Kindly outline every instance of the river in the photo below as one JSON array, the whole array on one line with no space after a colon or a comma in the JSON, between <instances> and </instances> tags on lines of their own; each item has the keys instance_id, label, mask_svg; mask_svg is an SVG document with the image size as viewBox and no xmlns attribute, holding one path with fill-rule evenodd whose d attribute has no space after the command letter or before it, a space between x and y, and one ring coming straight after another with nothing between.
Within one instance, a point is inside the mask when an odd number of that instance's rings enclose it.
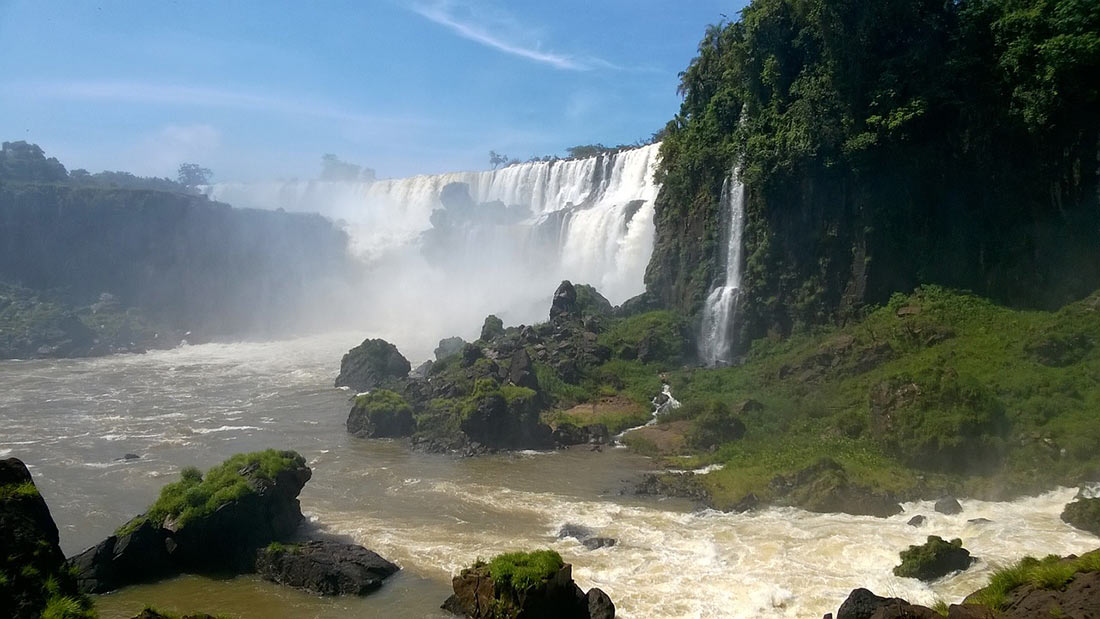
<instances>
[{"instance_id":1,"label":"river","mask_svg":"<svg viewBox=\"0 0 1100 619\"><path fill-rule=\"evenodd\" d=\"M1100 546L1100 540L1061 523L1058 513L1075 492L1069 488L1004 504L963 500L964 512L954 517L934 513L929 502L905 504L906 513L888 519L813 514L793 509L771 509L743 515L694 510L688 502L629 496L621 491L654 463L621 449L518 453L466 459L413 452L404 441L352 439L344 430L349 393L331 387L342 354L364 335L339 334L268 343L211 344L97 359L0 362L0 457L18 456L28 464L60 528L62 549L70 556L99 541L154 500L159 489L188 464L208 468L236 453L272 447L294 449L304 455L315 473L300 497L313 532L351 538L403 567L378 593L362 598L320 598L249 577L219 578L187 576L95 597L103 619L132 617L146 602L170 611L202 610L246 618L315 617L449 617L437 608L450 592L450 575L475 559L514 549L552 547L574 566L574 576L583 588L599 586L613 598L621 617L817 617L835 610L854 586L927 604L941 598L952 603L982 584L992 568L1027 555L1079 553ZM929 585L891 575L899 551L931 534L960 538L980 561L972 569ZM618 539L617 546L590 551L571 539L556 540L557 529L568 521ZM905 525L916 512L929 517L921 529ZM968 523L974 518L990 518L991 524ZM135 460L120 460L127 452L142 456Z\"/></svg>"}]
</instances>

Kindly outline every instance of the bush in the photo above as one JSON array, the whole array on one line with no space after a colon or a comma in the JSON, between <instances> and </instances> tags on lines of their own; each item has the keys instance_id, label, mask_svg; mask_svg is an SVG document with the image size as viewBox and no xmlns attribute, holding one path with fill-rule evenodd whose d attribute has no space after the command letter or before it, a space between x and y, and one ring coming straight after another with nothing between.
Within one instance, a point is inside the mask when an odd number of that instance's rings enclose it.
<instances>
[{"instance_id":1,"label":"bush","mask_svg":"<svg viewBox=\"0 0 1100 619\"><path fill-rule=\"evenodd\" d=\"M517 591L525 590L539 585L546 582L561 570L564 565L562 558L555 550L538 550L530 552L516 552L499 555L491 560L488 565L490 577L495 585L509 587Z\"/></svg>"},{"instance_id":2,"label":"bush","mask_svg":"<svg viewBox=\"0 0 1100 619\"><path fill-rule=\"evenodd\" d=\"M681 363L688 348L688 332L686 322L677 314L671 311L662 310L649 312L621 319L615 322L608 331L599 336L599 343L609 348L615 357L627 360L638 360L646 363L653 362L662 362L669 365Z\"/></svg>"},{"instance_id":3,"label":"bush","mask_svg":"<svg viewBox=\"0 0 1100 619\"><path fill-rule=\"evenodd\" d=\"M907 550L900 552L901 564L893 569L893 573L900 577L915 578L925 581L930 581L954 571L966 569L973 561L968 550L962 548L962 542L959 538L948 542L937 536L929 536L925 544L918 546L910 546Z\"/></svg>"}]
</instances>

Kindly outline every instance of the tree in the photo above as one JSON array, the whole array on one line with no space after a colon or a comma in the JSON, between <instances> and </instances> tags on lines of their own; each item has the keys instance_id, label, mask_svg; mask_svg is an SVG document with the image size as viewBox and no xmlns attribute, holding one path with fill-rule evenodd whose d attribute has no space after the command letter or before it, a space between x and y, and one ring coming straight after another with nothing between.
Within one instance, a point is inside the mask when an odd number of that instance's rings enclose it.
<instances>
[{"instance_id":1,"label":"tree","mask_svg":"<svg viewBox=\"0 0 1100 619\"><path fill-rule=\"evenodd\" d=\"M178 173L178 182L188 187L195 187L199 185L208 185L212 176L212 171L208 168L203 167L198 164L192 163L184 163L179 166Z\"/></svg>"},{"instance_id":2,"label":"tree","mask_svg":"<svg viewBox=\"0 0 1100 619\"><path fill-rule=\"evenodd\" d=\"M509 162L509 158L507 155L499 154L491 150L489 153L489 159L492 169L496 169L498 167L506 164Z\"/></svg>"}]
</instances>

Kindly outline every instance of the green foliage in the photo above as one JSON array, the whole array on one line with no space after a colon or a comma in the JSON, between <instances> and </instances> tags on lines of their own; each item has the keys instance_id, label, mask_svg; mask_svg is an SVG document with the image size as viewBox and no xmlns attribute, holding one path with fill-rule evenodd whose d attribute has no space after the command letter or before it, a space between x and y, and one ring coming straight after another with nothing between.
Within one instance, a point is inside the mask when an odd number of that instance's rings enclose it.
<instances>
[{"instance_id":1,"label":"green foliage","mask_svg":"<svg viewBox=\"0 0 1100 619\"><path fill-rule=\"evenodd\" d=\"M412 410L407 401L400 395L390 390L384 389L377 389L370 392L356 396L355 401L355 407L363 409L370 415L381 414L387 414L392 415L406 412L411 414Z\"/></svg>"},{"instance_id":2,"label":"green foliage","mask_svg":"<svg viewBox=\"0 0 1100 619\"><path fill-rule=\"evenodd\" d=\"M24 498L36 497L40 495L34 483L29 481L18 484L9 484L0 486L0 501L11 500L18 500Z\"/></svg>"},{"instance_id":3,"label":"green foliage","mask_svg":"<svg viewBox=\"0 0 1100 619\"><path fill-rule=\"evenodd\" d=\"M304 466L306 462L302 456L292 451L272 450L236 455L201 475L192 467L185 468L181 473L180 481L168 484L162 489L158 498L143 516L134 519L118 530L115 534L122 535L134 529L146 520L159 527L169 518L174 519L179 527L184 527L188 522L207 516L224 504L244 497L254 491L241 471L247 468L252 469L250 475L260 479L273 480L282 472Z\"/></svg>"},{"instance_id":4,"label":"green foliage","mask_svg":"<svg viewBox=\"0 0 1100 619\"><path fill-rule=\"evenodd\" d=\"M53 594L47 600L46 605L41 614L41 619L94 619L98 616L87 597L81 596L65 596L58 594Z\"/></svg>"},{"instance_id":5,"label":"green foliage","mask_svg":"<svg viewBox=\"0 0 1100 619\"><path fill-rule=\"evenodd\" d=\"M1042 589L1060 590L1073 579L1077 573L1100 571L1100 552L1091 552L1078 557L1065 560L1053 554L1042 559L1026 557L1014 564L994 571L987 586L975 593L975 602L995 610L1003 609L1008 600L1008 595L1019 586L1030 584Z\"/></svg>"},{"instance_id":6,"label":"green foliage","mask_svg":"<svg viewBox=\"0 0 1100 619\"><path fill-rule=\"evenodd\" d=\"M561 570L564 565L562 558L555 550L537 550L529 552L517 552L501 554L493 558L488 564L490 576L496 585L508 587L516 591L523 591L537 586L547 581Z\"/></svg>"},{"instance_id":7,"label":"green foliage","mask_svg":"<svg viewBox=\"0 0 1100 619\"><path fill-rule=\"evenodd\" d=\"M690 445L699 449L706 449L724 443L740 439L745 434L745 427L743 423L733 412L726 402L719 400L710 400L690 406L698 410L686 413L693 417L692 429L687 437Z\"/></svg>"},{"instance_id":8,"label":"green foliage","mask_svg":"<svg viewBox=\"0 0 1100 619\"><path fill-rule=\"evenodd\" d=\"M747 186L742 299L742 341L852 317L862 299L851 297L853 283L863 298L883 303L893 291L931 282L973 289L1003 301L1052 308L1100 286L1095 234L1100 218L1096 200L1100 84L1089 77L1100 72L1100 12L1082 0L1021 0L832 2L825 0L752 0L736 21L709 26L690 65L680 74L681 109L667 127L657 179L663 184L656 211L658 236L647 280L649 290L688 314L697 311L714 279L721 216L718 202L723 181L736 166Z\"/></svg>"},{"instance_id":9,"label":"green foliage","mask_svg":"<svg viewBox=\"0 0 1100 619\"><path fill-rule=\"evenodd\" d=\"M537 380L540 387L558 406L567 407L586 401L591 397L589 391L578 385L565 382L550 366L543 363L535 362L534 367Z\"/></svg>"},{"instance_id":10,"label":"green foliage","mask_svg":"<svg viewBox=\"0 0 1100 619\"><path fill-rule=\"evenodd\" d=\"M636 315L621 319L613 323L608 330L600 335L598 341L602 345L607 346L615 357L628 360L638 359L644 362L658 362L669 367L682 362L687 342L687 327L682 317L673 311L659 310Z\"/></svg>"}]
</instances>

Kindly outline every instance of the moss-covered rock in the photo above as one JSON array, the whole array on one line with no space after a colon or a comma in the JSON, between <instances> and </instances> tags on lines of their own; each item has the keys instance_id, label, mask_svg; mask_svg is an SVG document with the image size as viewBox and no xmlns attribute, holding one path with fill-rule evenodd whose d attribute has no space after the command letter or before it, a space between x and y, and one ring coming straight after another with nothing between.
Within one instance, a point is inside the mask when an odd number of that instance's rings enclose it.
<instances>
[{"instance_id":1,"label":"moss-covered rock","mask_svg":"<svg viewBox=\"0 0 1100 619\"><path fill-rule=\"evenodd\" d=\"M503 335L505 331L503 321L495 315L490 314L485 319L481 331L479 340L487 342Z\"/></svg>"},{"instance_id":2,"label":"moss-covered rock","mask_svg":"<svg viewBox=\"0 0 1100 619\"><path fill-rule=\"evenodd\" d=\"M182 572L247 572L253 569L256 550L275 540L285 539L294 533L303 518L297 496L312 474L302 455L292 451L268 450L235 456L202 474L195 468L183 469L180 481L165 486L157 499L144 514L133 519L101 543L70 559L81 591L92 593L109 591L128 584L152 580Z\"/></svg>"},{"instance_id":3,"label":"moss-covered rock","mask_svg":"<svg viewBox=\"0 0 1100 619\"><path fill-rule=\"evenodd\" d=\"M412 366L393 344L381 339L367 339L342 357L340 372L335 382L336 387L346 386L358 391L367 391L380 387L384 387L408 376Z\"/></svg>"},{"instance_id":4,"label":"moss-covered rock","mask_svg":"<svg viewBox=\"0 0 1100 619\"><path fill-rule=\"evenodd\" d=\"M893 573L897 576L929 581L935 580L952 572L967 569L975 560L966 549L962 547L962 542L959 538L948 542L937 536L929 536L925 544L917 546L915 545L900 553L901 564L893 569Z\"/></svg>"},{"instance_id":5,"label":"moss-covered rock","mask_svg":"<svg viewBox=\"0 0 1100 619\"><path fill-rule=\"evenodd\" d=\"M576 585L571 576L571 566L563 561L556 551L539 550L531 552L516 552L499 555L487 563L479 561L451 579L454 593L442 606L445 610L474 619L540 618L583 619L613 619L615 612L614 606L603 591L594 588L586 593Z\"/></svg>"},{"instance_id":6,"label":"moss-covered rock","mask_svg":"<svg viewBox=\"0 0 1100 619\"><path fill-rule=\"evenodd\" d=\"M746 429L745 425L726 402L718 400L712 400L696 405L692 404L692 408L699 408L692 418L692 427L687 436L690 445L699 449L708 449L717 445L741 439L745 435ZM691 413L680 413L685 416Z\"/></svg>"},{"instance_id":7,"label":"moss-covered rock","mask_svg":"<svg viewBox=\"0 0 1100 619\"><path fill-rule=\"evenodd\" d=\"M45 617L49 619L92 619L95 615L89 600L77 592L76 582L65 565L65 559L59 546L59 534L46 503L38 491L26 466L16 458L0 460L0 565L0 607L9 617Z\"/></svg>"},{"instance_id":8,"label":"moss-covered rock","mask_svg":"<svg viewBox=\"0 0 1100 619\"><path fill-rule=\"evenodd\" d=\"M355 398L354 405L347 419L346 426L349 433L360 438L383 438L402 437L411 435L416 428L412 408L404 398L395 392L385 389L377 389L368 393L359 395Z\"/></svg>"},{"instance_id":9,"label":"moss-covered rock","mask_svg":"<svg viewBox=\"0 0 1100 619\"><path fill-rule=\"evenodd\" d=\"M359 545L317 540L291 544L273 543L258 551L256 568L261 577L276 583L301 589L320 595L367 595L381 587L383 580L396 573L400 568L375 553Z\"/></svg>"}]
</instances>

